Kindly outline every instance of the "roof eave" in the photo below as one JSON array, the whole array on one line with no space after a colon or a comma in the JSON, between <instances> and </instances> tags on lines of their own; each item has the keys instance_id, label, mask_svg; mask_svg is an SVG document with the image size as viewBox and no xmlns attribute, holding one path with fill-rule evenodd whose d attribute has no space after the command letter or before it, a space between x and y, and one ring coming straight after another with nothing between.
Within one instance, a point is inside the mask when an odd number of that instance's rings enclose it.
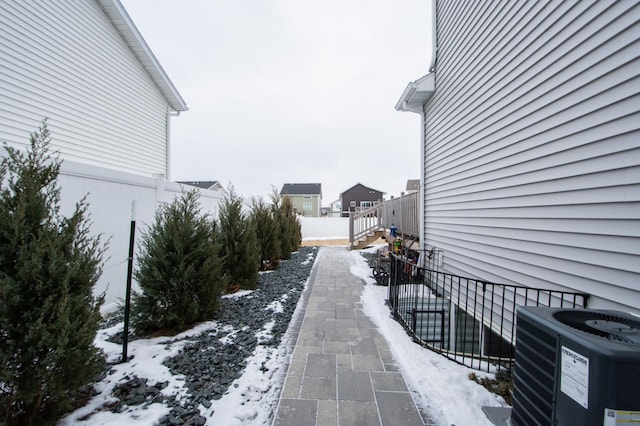
<instances>
[{"instance_id":1,"label":"roof eave","mask_svg":"<svg viewBox=\"0 0 640 426\"><path fill-rule=\"evenodd\" d=\"M417 80L408 84L395 106L395 110L422 113L424 105L426 104L433 94L435 89L435 77L433 73L429 73Z\"/></svg>"},{"instance_id":2,"label":"roof eave","mask_svg":"<svg viewBox=\"0 0 640 426\"><path fill-rule=\"evenodd\" d=\"M97 0L102 7L105 13L152 79L166 99L170 107L174 111L187 111L188 108L184 100L179 93L156 58L119 0Z\"/></svg>"}]
</instances>

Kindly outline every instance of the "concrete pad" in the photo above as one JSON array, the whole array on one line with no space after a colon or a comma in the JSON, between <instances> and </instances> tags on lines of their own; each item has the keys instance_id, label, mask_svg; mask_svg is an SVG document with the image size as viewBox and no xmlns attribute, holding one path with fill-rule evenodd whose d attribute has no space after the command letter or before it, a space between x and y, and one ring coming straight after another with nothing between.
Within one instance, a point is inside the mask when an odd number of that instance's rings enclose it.
<instances>
[{"instance_id":1,"label":"concrete pad","mask_svg":"<svg viewBox=\"0 0 640 426\"><path fill-rule=\"evenodd\" d=\"M376 344L373 338L359 338L354 341L350 341L351 349L351 353L354 355L371 355L378 356L378 349Z\"/></svg>"},{"instance_id":2,"label":"concrete pad","mask_svg":"<svg viewBox=\"0 0 640 426\"><path fill-rule=\"evenodd\" d=\"M316 426L337 426L338 422L338 404L337 400L319 400L318 403L317 421Z\"/></svg>"},{"instance_id":3,"label":"concrete pad","mask_svg":"<svg viewBox=\"0 0 640 426\"><path fill-rule=\"evenodd\" d=\"M364 355L352 355L352 366L353 370L379 371L384 371L384 367L382 361L378 356Z\"/></svg>"},{"instance_id":4,"label":"concrete pad","mask_svg":"<svg viewBox=\"0 0 640 426\"><path fill-rule=\"evenodd\" d=\"M288 426L313 425L316 423L316 419L318 403L314 400L286 399L281 399L274 424L276 426Z\"/></svg>"},{"instance_id":5,"label":"concrete pad","mask_svg":"<svg viewBox=\"0 0 640 426\"><path fill-rule=\"evenodd\" d=\"M349 342L348 329L344 328L338 328L334 327L330 328L328 326L325 330L325 340L329 341L344 342Z\"/></svg>"},{"instance_id":6,"label":"concrete pad","mask_svg":"<svg viewBox=\"0 0 640 426\"><path fill-rule=\"evenodd\" d=\"M312 377L335 378L336 374L336 354L319 354L311 353L308 354L307 363L304 375L306 377Z\"/></svg>"},{"instance_id":7,"label":"concrete pad","mask_svg":"<svg viewBox=\"0 0 640 426\"><path fill-rule=\"evenodd\" d=\"M339 401L339 406L338 413L340 426L376 426L381 424L376 404L372 402L344 401ZM400 423L395 423L395 425L400 425Z\"/></svg>"},{"instance_id":8,"label":"concrete pad","mask_svg":"<svg viewBox=\"0 0 640 426\"><path fill-rule=\"evenodd\" d=\"M337 366L340 370L340 368L345 369L352 369L352 362L351 355L349 354L338 354L336 355L337 359Z\"/></svg>"},{"instance_id":9,"label":"concrete pad","mask_svg":"<svg viewBox=\"0 0 640 426\"><path fill-rule=\"evenodd\" d=\"M323 353L346 354L350 354L350 345L346 342L340 342L324 341Z\"/></svg>"},{"instance_id":10,"label":"concrete pad","mask_svg":"<svg viewBox=\"0 0 640 426\"><path fill-rule=\"evenodd\" d=\"M289 398L294 399L299 398L300 394L300 390L302 385L302 376L290 376L286 378L282 391L280 398Z\"/></svg>"},{"instance_id":11,"label":"concrete pad","mask_svg":"<svg viewBox=\"0 0 640 426\"><path fill-rule=\"evenodd\" d=\"M424 424L422 418L418 412L409 392L376 392L375 394L381 420L383 425L421 426Z\"/></svg>"},{"instance_id":12,"label":"concrete pad","mask_svg":"<svg viewBox=\"0 0 640 426\"><path fill-rule=\"evenodd\" d=\"M300 398L309 399L336 400L336 378L305 377L303 380L302 387L300 393Z\"/></svg>"},{"instance_id":13,"label":"concrete pad","mask_svg":"<svg viewBox=\"0 0 640 426\"><path fill-rule=\"evenodd\" d=\"M370 374L374 390L377 391L392 391L407 392L407 387L405 381L400 373L386 372L371 372Z\"/></svg>"},{"instance_id":14,"label":"concrete pad","mask_svg":"<svg viewBox=\"0 0 640 426\"><path fill-rule=\"evenodd\" d=\"M296 376L300 377L304 374L304 370L306 366L306 360L298 359L296 360L292 360L290 363L287 373L287 377L292 376Z\"/></svg>"},{"instance_id":15,"label":"concrete pad","mask_svg":"<svg viewBox=\"0 0 640 426\"><path fill-rule=\"evenodd\" d=\"M375 401L369 373L365 371L339 370L338 373L338 399L340 402L345 401Z\"/></svg>"}]
</instances>

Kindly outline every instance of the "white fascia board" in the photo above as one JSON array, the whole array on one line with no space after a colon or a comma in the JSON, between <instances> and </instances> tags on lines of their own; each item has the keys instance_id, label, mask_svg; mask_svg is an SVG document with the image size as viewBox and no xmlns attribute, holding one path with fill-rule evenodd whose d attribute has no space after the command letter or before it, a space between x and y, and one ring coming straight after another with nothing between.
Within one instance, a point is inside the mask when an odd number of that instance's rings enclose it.
<instances>
[{"instance_id":1,"label":"white fascia board","mask_svg":"<svg viewBox=\"0 0 640 426\"><path fill-rule=\"evenodd\" d=\"M398 102L396 103L395 108L398 111L405 111L422 113L422 109L431 96L432 96L435 89L435 77L433 73L429 73L415 81L408 84Z\"/></svg>"},{"instance_id":2,"label":"white fascia board","mask_svg":"<svg viewBox=\"0 0 640 426\"><path fill-rule=\"evenodd\" d=\"M119 0L96 0L101 6L107 16L135 55L163 94L167 100L170 107L173 111L187 111L188 107L147 44L123 6Z\"/></svg>"}]
</instances>

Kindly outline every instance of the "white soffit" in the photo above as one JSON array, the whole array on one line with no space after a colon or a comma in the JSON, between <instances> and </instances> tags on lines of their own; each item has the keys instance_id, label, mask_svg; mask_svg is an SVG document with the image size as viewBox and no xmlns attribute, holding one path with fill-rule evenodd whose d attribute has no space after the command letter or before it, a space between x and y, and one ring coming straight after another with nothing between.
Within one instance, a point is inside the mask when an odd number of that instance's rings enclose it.
<instances>
[{"instance_id":1,"label":"white soffit","mask_svg":"<svg viewBox=\"0 0 640 426\"><path fill-rule=\"evenodd\" d=\"M417 80L408 84L401 97L395 105L395 109L399 111L422 112L424 105L431 97L435 89L435 77L433 73L429 73Z\"/></svg>"}]
</instances>

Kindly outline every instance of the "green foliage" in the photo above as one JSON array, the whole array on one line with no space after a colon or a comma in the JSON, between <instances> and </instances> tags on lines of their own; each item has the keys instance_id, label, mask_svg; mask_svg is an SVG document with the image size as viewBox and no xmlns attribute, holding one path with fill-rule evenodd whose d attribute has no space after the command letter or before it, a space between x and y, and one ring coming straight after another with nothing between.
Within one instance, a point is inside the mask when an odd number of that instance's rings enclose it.
<instances>
[{"instance_id":1,"label":"green foliage","mask_svg":"<svg viewBox=\"0 0 640 426\"><path fill-rule=\"evenodd\" d=\"M39 130L32 135L27 153L5 146L8 155L0 164L0 424L52 424L59 415L71 409L74 398L101 372L105 362L102 352L93 346L101 317L99 309L104 297L94 297L92 291L101 273L104 248L97 237L90 237L86 201L82 199L68 218L60 214L60 189L57 184L61 161L49 153L50 137L45 120Z\"/></svg>"},{"instance_id":2,"label":"green foliage","mask_svg":"<svg viewBox=\"0 0 640 426\"><path fill-rule=\"evenodd\" d=\"M273 269L276 265L281 256L280 252L281 248L279 237L279 230L278 223L272 207L265 202L262 198L255 198L252 200L251 217L251 221L255 229L260 253L261 269Z\"/></svg>"},{"instance_id":3,"label":"green foliage","mask_svg":"<svg viewBox=\"0 0 640 426\"><path fill-rule=\"evenodd\" d=\"M231 185L225 193L223 200L220 206L219 221L222 244L222 251L224 259L224 270L229 280L228 291L234 291L238 288L249 289L255 289L257 285L260 262L260 253L255 229L252 222L242 210L242 200Z\"/></svg>"},{"instance_id":4,"label":"green foliage","mask_svg":"<svg viewBox=\"0 0 640 426\"><path fill-rule=\"evenodd\" d=\"M179 331L196 322L211 319L217 309L220 295L225 285L222 270L222 261L220 257L220 238L214 221L199 211L199 193L196 190L184 193L170 204L161 206L156 212L154 224L143 232L140 255L134 276L142 291L133 295L132 314L132 324L137 333L146 333L161 329Z\"/></svg>"},{"instance_id":5,"label":"green foliage","mask_svg":"<svg viewBox=\"0 0 640 426\"><path fill-rule=\"evenodd\" d=\"M276 220L279 234L280 252L283 259L289 259L292 252L296 251L299 247L301 242L301 226L297 219L293 210L293 206L290 199L286 197L282 198L274 187L271 197L272 201L272 206Z\"/></svg>"}]
</instances>

